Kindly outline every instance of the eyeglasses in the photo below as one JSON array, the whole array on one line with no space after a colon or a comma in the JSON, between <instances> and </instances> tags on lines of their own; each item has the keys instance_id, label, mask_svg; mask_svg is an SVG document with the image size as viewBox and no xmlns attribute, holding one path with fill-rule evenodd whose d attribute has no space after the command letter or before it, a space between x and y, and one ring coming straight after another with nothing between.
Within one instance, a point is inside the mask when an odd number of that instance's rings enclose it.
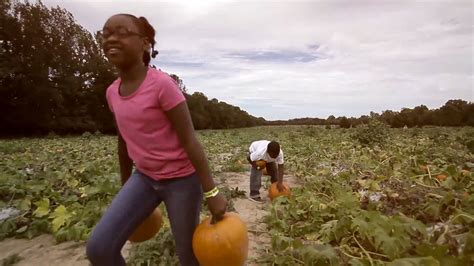
<instances>
[{"instance_id":1,"label":"eyeglasses","mask_svg":"<svg viewBox=\"0 0 474 266\"><path fill-rule=\"evenodd\" d=\"M143 35L139 33L131 31L126 28L118 27L120 28L112 29L114 30L109 29L105 29L97 32L98 36L100 40L104 41L109 38L113 35L115 34L117 38L122 39L132 36L136 35L137 36L143 37Z\"/></svg>"}]
</instances>

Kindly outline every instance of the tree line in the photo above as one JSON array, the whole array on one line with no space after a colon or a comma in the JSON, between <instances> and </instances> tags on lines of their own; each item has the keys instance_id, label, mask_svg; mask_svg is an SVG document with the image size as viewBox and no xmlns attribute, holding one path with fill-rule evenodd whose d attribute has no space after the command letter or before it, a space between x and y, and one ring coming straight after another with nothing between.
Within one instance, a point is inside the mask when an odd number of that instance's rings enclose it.
<instances>
[{"instance_id":1,"label":"tree line","mask_svg":"<svg viewBox=\"0 0 474 266\"><path fill-rule=\"evenodd\" d=\"M364 115L357 118L344 116L340 117L330 116L326 119L314 118L305 118L291 119L286 121L280 120L266 122L270 125L338 125L343 128L355 127L362 124L367 124L371 118L379 120L395 128L408 127L437 126L448 126L452 127L467 126L474 126L474 103L459 99L447 101L441 108L431 109L424 105L417 106L412 109L408 108L404 108L399 111L386 110L380 113L370 112L370 115Z\"/></svg>"},{"instance_id":2,"label":"tree line","mask_svg":"<svg viewBox=\"0 0 474 266\"><path fill-rule=\"evenodd\" d=\"M48 8L40 1L33 3L26 1L1 0L0 5L0 96L0 135L32 135L49 133L66 134L99 131L103 133L115 133L112 115L108 108L105 97L105 90L116 77L114 69L106 60L96 34L92 34L75 21L73 15L64 8L58 7ZM200 129L210 128L214 129L255 126L264 123L263 118L255 118L239 108L214 99L209 100L204 94L197 92L192 95L183 90L190 108L195 128ZM179 84L186 89L177 75L172 75Z\"/></svg>"}]
</instances>

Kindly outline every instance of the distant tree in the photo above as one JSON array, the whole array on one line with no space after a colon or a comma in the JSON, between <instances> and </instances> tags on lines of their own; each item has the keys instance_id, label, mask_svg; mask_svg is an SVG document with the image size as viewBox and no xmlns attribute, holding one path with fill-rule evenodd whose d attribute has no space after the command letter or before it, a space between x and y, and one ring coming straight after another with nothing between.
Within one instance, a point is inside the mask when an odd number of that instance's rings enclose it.
<instances>
[{"instance_id":1,"label":"distant tree","mask_svg":"<svg viewBox=\"0 0 474 266\"><path fill-rule=\"evenodd\" d=\"M174 79L178 85L178 86L183 93L187 93L187 91L186 87L183 82L181 78L178 75L174 74L170 74L170 77Z\"/></svg>"},{"instance_id":2,"label":"distant tree","mask_svg":"<svg viewBox=\"0 0 474 266\"><path fill-rule=\"evenodd\" d=\"M399 116L400 123L404 125L402 126L413 127L415 124L415 119L414 114L413 114L411 109L409 108L402 108L398 116Z\"/></svg>"},{"instance_id":3,"label":"distant tree","mask_svg":"<svg viewBox=\"0 0 474 266\"><path fill-rule=\"evenodd\" d=\"M250 115L238 107L227 104L216 99L209 100L202 92L196 92L191 95L187 93L185 89L182 89L187 101L193 123L195 129L222 129L226 128L249 127L259 125L263 125L266 121L262 118L257 118ZM175 74L170 75L178 84L182 88L186 88L183 81Z\"/></svg>"},{"instance_id":4,"label":"distant tree","mask_svg":"<svg viewBox=\"0 0 474 266\"><path fill-rule=\"evenodd\" d=\"M98 130L108 133L116 132L112 115L106 101L106 90L117 74L113 67L107 62L97 35L93 35L75 22L73 15L66 10L59 7L48 8L40 1L33 3L26 1L2 0L0 4L0 95L1 128L0 134L20 134L24 135L43 134L52 131L59 133L79 133ZM258 125L263 122L238 108L216 100L209 101L203 94L188 95L186 87L177 74L171 75L186 96L196 128L200 129L211 128L227 128Z\"/></svg>"},{"instance_id":5,"label":"distant tree","mask_svg":"<svg viewBox=\"0 0 474 266\"><path fill-rule=\"evenodd\" d=\"M370 114L370 118L377 119L380 115L378 113L371 111Z\"/></svg>"},{"instance_id":6,"label":"distant tree","mask_svg":"<svg viewBox=\"0 0 474 266\"><path fill-rule=\"evenodd\" d=\"M469 109L467 101L462 100L449 100L445 105L441 107L437 113L436 121L439 125L446 126L460 126L467 122L468 118Z\"/></svg>"},{"instance_id":7,"label":"distant tree","mask_svg":"<svg viewBox=\"0 0 474 266\"><path fill-rule=\"evenodd\" d=\"M384 110L380 116L380 119L387 124L393 126L395 121L395 117L397 116L397 113L390 110Z\"/></svg>"},{"instance_id":8,"label":"distant tree","mask_svg":"<svg viewBox=\"0 0 474 266\"><path fill-rule=\"evenodd\" d=\"M340 119L339 126L342 128L349 128L351 127L351 123L350 123L349 119L348 119L344 116Z\"/></svg>"},{"instance_id":9,"label":"distant tree","mask_svg":"<svg viewBox=\"0 0 474 266\"><path fill-rule=\"evenodd\" d=\"M285 120L270 121L266 124L273 125L324 125L339 124L341 128L355 127L362 124L368 124L370 120L379 120L395 128L401 128L405 126L409 127L429 125L446 126L474 126L474 103L457 99L459 100L450 100L444 105L438 109L429 110L425 105L418 106L412 109L408 108L404 108L399 112L390 110L386 110L379 114L374 112L370 112L370 116L364 115L358 118L353 117L349 118L345 117L335 117L331 115L327 119L311 118L308 117Z\"/></svg>"},{"instance_id":10,"label":"distant tree","mask_svg":"<svg viewBox=\"0 0 474 266\"><path fill-rule=\"evenodd\" d=\"M336 119L334 115L330 115L326 120L326 124L331 125L337 124Z\"/></svg>"},{"instance_id":11,"label":"distant tree","mask_svg":"<svg viewBox=\"0 0 474 266\"><path fill-rule=\"evenodd\" d=\"M359 124L368 124L370 120L370 117L366 115L361 116L358 120L359 120Z\"/></svg>"},{"instance_id":12,"label":"distant tree","mask_svg":"<svg viewBox=\"0 0 474 266\"><path fill-rule=\"evenodd\" d=\"M46 132L52 130L65 133L73 131L95 130L99 128L104 128L105 120L113 121L109 111L102 115L107 110L103 85L108 84L113 80L113 71L104 58L101 50L93 35L75 22L71 13L61 8L48 8L39 1L34 4L26 2L4 0L0 6L0 26L1 49L0 74L0 113L9 115L1 115L0 120L3 129L1 133L19 133L30 134L34 132Z\"/></svg>"},{"instance_id":13,"label":"distant tree","mask_svg":"<svg viewBox=\"0 0 474 266\"><path fill-rule=\"evenodd\" d=\"M474 103L469 103L467 108L466 108L464 117L463 119L464 125L470 126L474 126Z\"/></svg>"},{"instance_id":14,"label":"distant tree","mask_svg":"<svg viewBox=\"0 0 474 266\"><path fill-rule=\"evenodd\" d=\"M428 107L424 105L422 105L415 107L413 110L414 121L415 125L420 126L426 125L430 123L427 118L429 111Z\"/></svg>"}]
</instances>

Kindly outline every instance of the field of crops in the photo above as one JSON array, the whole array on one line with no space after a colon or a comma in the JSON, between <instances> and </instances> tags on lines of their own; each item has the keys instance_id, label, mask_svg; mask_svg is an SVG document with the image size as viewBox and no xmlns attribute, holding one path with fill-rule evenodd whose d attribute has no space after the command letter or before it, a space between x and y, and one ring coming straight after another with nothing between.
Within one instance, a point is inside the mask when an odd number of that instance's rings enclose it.
<instances>
[{"instance_id":1,"label":"field of crops","mask_svg":"<svg viewBox=\"0 0 474 266\"><path fill-rule=\"evenodd\" d=\"M268 206L268 215L265 220L271 240L271 247L257 259L256 264L301 265L473 265L474 258L474 128L438 128L388 129L376 122L367 127L348 129L328 129L321 127L268 127L198 132L199 137L207 153L214 173L249 171L245 162L246 150L252 140L273 139L279 141L285 154L287 172L297 177L300 185L292 187L292 199L280 198ZM119 188L115 137L88 133L78 137L51 137L39 139L0 140L0 210L13 213L10 218L0 221L0 239L11 237L31 238L44 233L52 233L58 241L85 240ZM158 258L166 265L173 265L176 261L169 225L165 225L156 238L134 248L129 261L136 265L141 265ZM229 188L224 190L229 199L243 196L238 191Z\"/></svg>"}]
</instances>

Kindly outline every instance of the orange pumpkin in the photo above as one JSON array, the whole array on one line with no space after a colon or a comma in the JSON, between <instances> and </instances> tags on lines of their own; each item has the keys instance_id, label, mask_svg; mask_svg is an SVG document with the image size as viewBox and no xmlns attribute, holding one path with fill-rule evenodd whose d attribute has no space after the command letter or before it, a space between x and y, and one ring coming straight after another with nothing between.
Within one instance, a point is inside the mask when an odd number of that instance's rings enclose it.
<instances>
[{"instance_id":1,"label":"orange pumpkin","mask_svg":"<svg viewBox=\"0 0 474 266\"><path fill-rule=\"evenodd\" d=\"M275 182L271 184L268 194L271 200L272 200L277 197L282 196L292 197L291 196L291 192L289 187L287 184L283 183L285 190L284 190L280 192L277 187L277 182Z\"/></svg>"},{"instance_id":2,"label":"orange pumpkin","mask_svg":"<svg viewBox=\"0 0 474 266\"><path fill-rule=\"evenodd\" d=\"M428 166L426 165L420 165L420 168L422 172L427 173L428 173Z\"/></svg>"},{"instance_id":3,"label":"orange pumpkin","mask_svg":"<svg viewBox=\"0 0 474 266\"><path fill-rule=\"evenodd\" d=\"M248 254L248 237L246 224L242 221L236 213L227 212L224 216L223 219L212 225L210 216L198 225L194 233L192 244L195 255L201 266L219 266L223 265L230 266L239 266L244 265Z\"/></svg>"},{"instance_id":4,"label":"orange pumpkin","mask_svg":"<svg viewBox=\"0 0 474 266\"><path fill-rule=\"evenodd\" d=\"M446 180L447 176L443 174L440 174L435 177L440 181L442 181Z\"/></svg>"},{"instance_id":5,"label":"orange pumpkin","mask_svg":"<svg viewBox=\"0 0 474 266\"><path fill-rule=\"evenodd\" d=\"M256 163L256 165L258 170L262 170L266 168L266 162L263 160L258 160Z\"/></svg>"},{"instance_id":6,"label":"orange pumpkin","mask_svg":"<svg viewBox=\"0 0 474 266\"><path fill-rule=\"evenodd\" d=\"M141 225L139 225L128 239L129 241L134 242L142 242L148 240L154 236L158 232L161 227L163 222L161 213L159 208L156 208L151 215L144 220Z\"/></svg>"},{"instance_id":7,"label":"orange pumpkin","mask_svg":"<svg viewBox=\"0 0 474 266\"><path fill-rule=\"evenodd\" d=\"M257 170L261 170L263 171L263 175L269 175L269 173L267 171L266 165L266 161L262 160L259 160L256 162L257 166Z\"/></svg>"}]
</instances>

